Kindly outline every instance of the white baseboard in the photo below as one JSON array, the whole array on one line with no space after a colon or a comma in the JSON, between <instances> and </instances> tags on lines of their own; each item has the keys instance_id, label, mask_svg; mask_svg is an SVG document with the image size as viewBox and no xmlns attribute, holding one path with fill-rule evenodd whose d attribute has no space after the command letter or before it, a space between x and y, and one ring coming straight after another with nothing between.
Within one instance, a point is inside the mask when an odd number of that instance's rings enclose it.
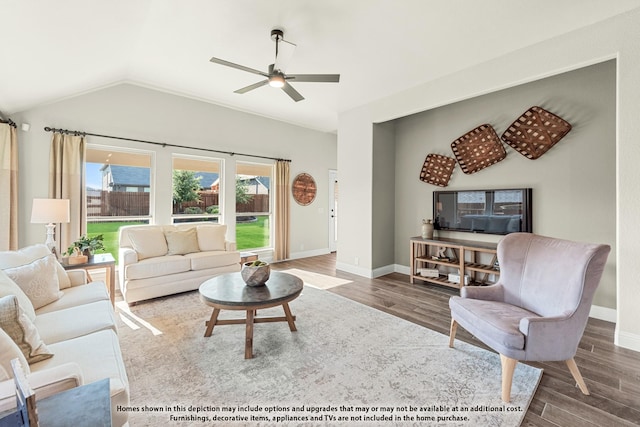
<instances>
[{"instance_id":1,"label":"white baseboard","mask_svg":"<svg viewBox=\"0 0 640 427\"><path fill-rule=\"evenodd\" d=\"M590 317L598 319L615 323L617 320L617 311L614 309L598 306L592 305L589 315Z\"/></svg>"},{"instance_id":2,"label":"white baseboard","mask_svg":"<svg viewBox=\"0 0 640 427\"><path fill-rule=\"evenodd\" d=\"M621 347L640 352L640 335L630 333L618 330L617 325L616 327L615 336L614 340L614 344Z\"/></svg>"},{"instance_id":3,"label":"white baseboard","mask_svg":"<svg viewBox=\"0 0 640 427\"><path fill-rule=\"evenodd\" d=\"M395 265L393 264L377 268L372 271L372 277L375 278L379 277L395 272Z\"/></svg>"},{"instance_id":4,"label":"white baseboard","mask_svg":"<svg viewBox=\"0 0 640 427\"><path fill-rule=\"evenodd\" d=\"M328 248L321 248L323 249L319 249L299 252L290 253L289 259L298 259L316 256L329 254L330 252Z\"/></svg>"},{"instance_id":5,"label":"white baseboard","mask_svg":"<svg viewBox=\"0 0 640 427\"><path fill-rule=\"evenodd\" d=\"M349 273L358 275L367 278L373 278L373 274L372 270L344 263L338 262L336 260L336 269Z\"/></svg>"},{"instance_id":6,"label":"white baseboard","mask_svg":"<svg viewBox=\"0 0 640 427\"><path fill-rule=\"evenodd\" d=\"M395 264L394 266L394 270L395 272L407 275L410 275L410 270L409 266L399 265L400 264Z\"/></svg>"},{"instance_id":7,"label":"white baseboard","mask_svg":"<svg viewBox=\"0 0 640 427\"><path fill-rule=\"evenodd\" d=\"M391 273L398 272L398 267L403 267L396 264L392 264L377 268L372 270L344 263L336 262L336 269L368 278L375 278L383 276ZM407 275L409 271L408 267L406 267Z\"/></svg>"}]
</instances>

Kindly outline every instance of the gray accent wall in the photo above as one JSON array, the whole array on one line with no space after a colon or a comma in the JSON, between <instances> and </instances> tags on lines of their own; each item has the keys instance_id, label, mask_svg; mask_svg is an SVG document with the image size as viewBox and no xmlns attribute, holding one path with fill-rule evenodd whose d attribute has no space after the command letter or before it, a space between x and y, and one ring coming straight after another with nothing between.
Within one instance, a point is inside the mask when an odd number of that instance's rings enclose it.
<instances>
[{"instance_id":1,"label":"gray accent wall","mask_svg":"<svg viewBox=\"0 0 640 427\"><path fill-rule=\"evenodd\" d=\"M616 309L616 60L601 63L433 109L395 120L396 195L395 230L396 264L409 266L408 238L420 234L421 218L432 218L432 193L437 190L491 189L533 187L533 227L534 233L573 240L610 244L612 249L601 284L595 296L594 305ZM507 159L474 174L466 175L457 165L448 187L442 188L424 183L418 179L426 154L433 153L454 157L449 144L480 124L490 123L499 135L521 114L535 104L567 120L573 127L567 136L537 160L529 160L505 144ZM440 232L445 236L473 240L498 241L500 236L465 233Z\"/></svg>"}]
</instances>

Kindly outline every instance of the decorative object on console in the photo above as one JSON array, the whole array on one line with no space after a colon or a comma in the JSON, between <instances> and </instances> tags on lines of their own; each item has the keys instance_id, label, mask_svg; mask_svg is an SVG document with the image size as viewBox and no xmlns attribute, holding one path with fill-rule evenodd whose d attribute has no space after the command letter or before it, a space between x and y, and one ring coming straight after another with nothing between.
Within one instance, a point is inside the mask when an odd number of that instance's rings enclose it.
<instances>
[{"instance_id":1,"label":"decorative object on console","mask_svg":"<svg viewBox=\"0 0 640 427\"><path fill-rule=\"evenodd\" d=\"M256 260L257 261L249 262L245 263L241 271L241 275L245 283L249 286L255 287L256 286L263 286L270 277L270 265L267 263L262 261Z\"/></svg>"},{"instance_id":2,"label":"decorative object on console","mask_svg":"<svg viewBox=\"0 0 640 427\"><path fill-rule=\"evenodd\" d=\"M466 174L473 174L498 162L504 159L507 154L497 134L491 125L487 124L483 124L465 134L454 141L451 145L452 150L462 170Z\"/></svg>"},{"instance_id":3,"label":"decorative object on console","mask_svg":"<svg viewBox=\"0 0 640 427\"><path fill-rule=\"evenodd\" d=\"M66 223L70 222L70 207L68 199L43 199L37 198L33 199L32 210L31 223L41 223L46 224L47 234L45 245L57 256L57 245L55 241L55 228L57 223Z\"/></svg>"},{"instance_id":4,"label":"decorative object on console","mask_svg":"<svg viewBox=\"0 0 640 427\"><path fill-rule=\"evenodd\" d=\"M104 237L101 233L100 235L92 236L91 237L84 235L70 245L65 254L72 258L72 257L83 256L87 257L87 260L91 259L96 251L105 249L103 243ZM70 265L75 263L70 261Z\"/></svg>"},{"instance_id":5,"label":"decorative object on console","mask_svg":"<svg viewBox=\"0 0 640 427\"><path fill-rule=\"evenodd\" d=\"M429 219L427 220L423 219L422 221L421 234L423 238L428 239L432 239L434 235L434 226L431 220Z\"/></svg>"},{"instance_id":6,"label":"decorative object on console","mask_svg":"<svg viewBox=\"0 0 640 427\"><path fill-rule=\"evenodd\" d=\"M421 268L417 269L418 274L423 277L438 278L440 274L438 269L434 268Z\"/></svg>"},{"instance_id":7,"label":"decorative object on console","mask_svg":"<svg viewBox=\"0 0 640 427\"><path fill-rule=\"evenodd\" d=\"M538 106L534 106L526 111L509 126L502 135L503 140L521 154L529 159L535 160L544 154L567 134L571 129L571 125L563 119L544 109Z\"/></svg>"},{"instance_id":8,"label":"decorative object on console","mask_svg":"<svg viewBox=\"0 0 640 427\"><path fill-rule=\"evenodd\" d=\"M312 176L306 173L299 173L294 179L292 187L292 194L294 199L299 205L306 206L310 204L315 200L317 187L315 181Z\"/></svg>"},{"instance_id":9,"label":"decorative object on console","mask_svg":"<svg viewBox=\"0 0 640 427\"><path fill-rule=\"evenodd\" d=\"M449 181L456 164L456 160L453 158L436 154L428 154L423 165L420 175L420 180L430 184L442 187L446 187Z\"/></svg>"}]
</instances>

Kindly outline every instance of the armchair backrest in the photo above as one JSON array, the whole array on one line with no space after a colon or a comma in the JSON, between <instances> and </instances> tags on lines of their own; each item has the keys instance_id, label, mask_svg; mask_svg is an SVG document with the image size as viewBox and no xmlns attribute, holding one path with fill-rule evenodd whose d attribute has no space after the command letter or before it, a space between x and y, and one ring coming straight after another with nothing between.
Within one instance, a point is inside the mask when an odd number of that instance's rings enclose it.
<instances>
[{"instance_id":1,"label":"armchair backrest","mask_svg":"<svg viewBox=\"0 0 640 427\"><path fill-rule=\"evenodd\" d=\"M570 316L577 314L586 320L595 291L600 281L610 249L609 245L576 242L525 233L513 233L504 237L498 245L497 251L500 268L500 282L503 286L505 302L522 307L544 317L555 316Z\"/></svg>"}]
</instances>

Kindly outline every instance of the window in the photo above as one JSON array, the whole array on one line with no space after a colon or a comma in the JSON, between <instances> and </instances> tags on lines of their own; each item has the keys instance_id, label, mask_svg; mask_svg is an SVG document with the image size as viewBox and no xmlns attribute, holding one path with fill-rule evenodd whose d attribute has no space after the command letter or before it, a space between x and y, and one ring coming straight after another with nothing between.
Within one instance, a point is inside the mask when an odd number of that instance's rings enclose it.
<instances>
[{"instance_id":1,"label":"window","mask_svg":"<svg viewBox=\"0 0 640 427\"><path fill-rule=\"evenodd\" d=\"M173 213L172 217L174 223L202 221L219 222L221 209L220 187L221 188L220 160L197 157L174 156L172 169L173 185Z\"/></svg>"},{"instance_id":2,"label":"window","mask_svg":"<svg viewBox=\"0 0 640 427\"><path fill-rule=\"evenodd\" d=\"M238 249L255 249L271 247L271 219L272 193L271 189L273 169L273 165L237 162L236 167L236 240Z\"/></svg>"},{"instance_id":3,"label":"window","mask_svg":"<svg viewBox=\"0 0 640 427\"><path fill-rule=\"evenodd\" d=\"M100 234L104 235L105 250L118 257L118 236L119 228L124 225L142 224L149 223L152 217L151 201L152 171L152 152L136 151L118 148L95 146L88 146L86 154L85 170L86 174L86 192L87 232L89 236Z\"/></svg>"}]
</instances>

